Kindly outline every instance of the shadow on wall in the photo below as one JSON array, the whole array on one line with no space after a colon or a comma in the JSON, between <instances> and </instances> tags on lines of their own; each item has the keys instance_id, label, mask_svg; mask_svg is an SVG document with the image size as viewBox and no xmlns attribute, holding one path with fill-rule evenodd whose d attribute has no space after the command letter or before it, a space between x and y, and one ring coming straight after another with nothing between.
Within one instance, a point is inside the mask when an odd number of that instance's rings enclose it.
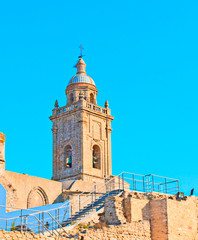
<instances>
[{"instance_id":1,"label":"shadow on wall","mask_svg":"<svg viewBox=\"0 0 198 240\"><path fill-rule=\"evenodd\" d=\"M148 203L145 205L146 206L142 208L142 220L150 220L150 203Z\"/></svg>"}]
</instances>

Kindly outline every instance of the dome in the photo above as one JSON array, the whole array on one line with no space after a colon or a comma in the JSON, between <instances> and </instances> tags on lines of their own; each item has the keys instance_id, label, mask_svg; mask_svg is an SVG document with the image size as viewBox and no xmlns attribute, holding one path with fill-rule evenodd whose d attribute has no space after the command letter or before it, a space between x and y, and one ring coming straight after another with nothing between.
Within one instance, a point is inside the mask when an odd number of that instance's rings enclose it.
<instances>
[{"instance_id":1,"label":"dome","mask_svg":"<svg viewBox=\"0 0 198 240\"><path fill-rule=\"evenodd\" d=\"M91 84L95 86L95 83L92 78L87 75L85 69L86 65L83 59L81 57L75 67L77 68L77 72L75 76L72 77L68 84L68 85L72 84L81 83L86 83Z\"/></svg>"},{"instance_id":2,"label":"dome","mask_svg":"<svg viewBox=\"0 0 198 240\"><path fill-rule=\"evenodd\" d=\"M69 82L68 85L70 84L79 83L86 83L91 84L95 86L95 83L92 78L86 75L82 74L78 74L74 76L73 76Z\"/></svg>"}]
</instances>

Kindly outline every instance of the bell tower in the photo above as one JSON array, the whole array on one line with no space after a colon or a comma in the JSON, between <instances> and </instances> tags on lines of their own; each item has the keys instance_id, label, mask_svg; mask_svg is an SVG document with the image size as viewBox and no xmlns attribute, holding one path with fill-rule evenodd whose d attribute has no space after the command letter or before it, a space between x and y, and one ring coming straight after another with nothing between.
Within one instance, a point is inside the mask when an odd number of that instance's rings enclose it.
<instances>
[{"instance_id":1,"label":"bell tower","mask_svg":"<svg viewBox=\"0 0 198 240\"><path fill-rule=\"evenodd\" d=\"M104 108L97 105L97 91L96 86L92 78L87 75L85 70L86 64L81 57L76 65L77 71L76 75L72 77L66 89L67 104L63 107L59 107L57 100L53 111L53 115L49 118L53 123L53 175L52 179L60 181L63 180L74 180L81 179L85 181L96 181L112 174L111 157L111 122L113 119L107 100Z\"/></svg>"}]
</instances>

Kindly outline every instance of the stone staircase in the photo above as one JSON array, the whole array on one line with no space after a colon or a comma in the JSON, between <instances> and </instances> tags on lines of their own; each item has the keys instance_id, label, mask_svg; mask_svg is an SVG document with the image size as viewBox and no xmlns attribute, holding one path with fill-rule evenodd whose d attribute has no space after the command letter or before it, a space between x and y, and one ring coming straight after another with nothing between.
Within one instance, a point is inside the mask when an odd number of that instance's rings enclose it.
<instances>
[{"instance_id":1,"label":"stone staircase","mask_svg":"<svg viewBox=\"0 0 198 240\"><path fill-rule=\"evenodd\" d=\"M86 218L92 214L98 211L103 207L104 207L104 202L106 198L106 197L111 196L115 196L120 194L123 192L120 190L114 190L107 192L100 197L94 201L88 204L83 208L79 211L74 214L69 218L61 224L64 227L70 225L71 225L75 226L81 222Z\"/></svg>"}]
</instances>

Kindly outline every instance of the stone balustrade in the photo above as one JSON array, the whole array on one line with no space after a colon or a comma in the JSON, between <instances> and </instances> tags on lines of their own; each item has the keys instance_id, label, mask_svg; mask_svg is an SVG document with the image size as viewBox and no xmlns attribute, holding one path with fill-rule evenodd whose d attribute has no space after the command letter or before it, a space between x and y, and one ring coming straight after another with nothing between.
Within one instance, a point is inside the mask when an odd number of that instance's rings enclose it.
<instances>
[{"instance_id":1,"label":"stone balustrade","mask_svg":"<svg viewBox=\"0 0 198 240\"><path fill-rule=\"evenodd\" d=\"M60 108L56 108L53 110L53 114L60 114L68 112L72 110L74 110L80 108L81 105L78 103L75 104L67 107L68 106L65 106ZM97 106L97 105L86 102L85 108L86 108L99 112L104 114L108 114L108 110L105 108Z\"/></svg>"},{"instance_id":2,"label":"stone balustrade","mask_svg":"<svg viewBox=\"0 0 198 240\"><path fill-rule=\"evenodd\" d=\"M78 107L78 105L76 104L66 107L66 106L60 108L56 108L52 111L54 111L54 114L60 114L71 111L72 110L79 108Z\"/></svg>"},{"instance_id":3,"label":"stone balustrade","mask_svg":"<svg viewBox=\"0 0 198 240\"><path fill-rule=\"evenodd\" d=\"M88 108L102 113L107 114L107 109L105 108L100 107L96 105L89 103L87 103L86 106Z\"/></svg>"}]
</instances>

